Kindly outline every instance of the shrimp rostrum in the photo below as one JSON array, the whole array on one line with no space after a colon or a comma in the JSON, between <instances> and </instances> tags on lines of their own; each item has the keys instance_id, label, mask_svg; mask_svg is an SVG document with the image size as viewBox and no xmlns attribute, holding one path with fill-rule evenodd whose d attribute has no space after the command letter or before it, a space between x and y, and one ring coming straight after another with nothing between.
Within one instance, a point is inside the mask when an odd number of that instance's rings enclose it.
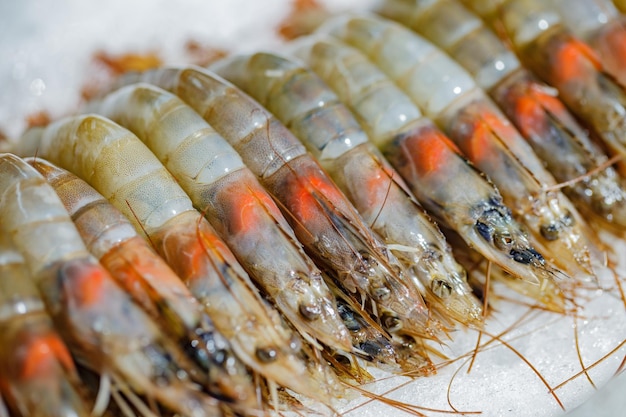
<instances>
[{"instance_id":1,"label":"shrimp rostrum","mask_svg":"<svg viewBox=\"0 0 626 417\"><path fill-rule=\"evenodd\" d=\"M89 410L73 360L67 347L56 330L21 255L14 246L9 233L5 230L0 230L0 301L2 314L0 316L0 332L2 339L0 346L0 391L12 415L31 416L90 416Z\"/></svg>"},{"instance_id":2,"label":"shrimp rostrum","mask_svg":"<svg viewBox=\"0 0 626 417\"><path fill-rule=\"evenodd\" d=\"M3 192L0 204L4 228L23 255L32 277L59 332L77 358L98 373L109 375L116 381L129 386L133 390L156 400L170 409L187 415L202 416L216 414L218 404L216 400L201 392L193 378L203 383L205 377L187 364L182 353L172 345L158 327L115 282L104 268L88 252L62 203L43 177L26 162L11 154L2 154L0 158L0 188Z\"/></svg>"},{"instance_id":3,"label":"shrimp rostrum","mask_svg":"<svg viewBox=\"0 0 626 417\"><path fill-rule=\"evenodd\" d=\"M201 214L193 208L192 202L168 171L139 139L131 132L108 119L93 114L62 120L46 128L38 144L38 153L83 178L106 197L134 223L137 230L145 233L158 251L203 305L219 332L221 349L215 351L210 362L216 373L216 391L220 394L235 394L242 405L253 406L255 399L250 378L241 361L268 379L306 395L325 401L325 377L319 376L323 381L302 377L312 372L315 378L315 368L311 369L298 357L299 345L287 330L282 328L275 315L255 291L247 275L228 248Z\"/></svg>"},{"instance_id":4,"label":"shrimp rostrum","mask_svg":"<svg viewBox=\"0 0 626 417\"><path fill-rule=\"evenodd\" d=\"M386 329L394 331L402 330L430 337L424 330L429 320L428 314L413 300L411 289L401 279L397 261L380 240L364 223L354 208L301 143L270 113L244 93L216 75L198 68L164 68L129 78L134 82L138 76L144 81L156 84L175 93L197 111L235 148L246 164L280 205L300 241L313 259L335 279L339 281L346 292L357 298L359 303L366 301Z\"/></svg>"}]
</instances>

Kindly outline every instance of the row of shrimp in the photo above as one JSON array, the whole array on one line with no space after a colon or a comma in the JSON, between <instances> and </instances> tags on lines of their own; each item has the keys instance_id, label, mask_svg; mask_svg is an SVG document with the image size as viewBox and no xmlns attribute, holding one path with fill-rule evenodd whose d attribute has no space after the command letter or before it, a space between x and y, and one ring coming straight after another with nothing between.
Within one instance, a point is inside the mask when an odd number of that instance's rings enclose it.
<instances>
[{"instance_id":1,"label":"row of shrimp","mask_svg":"<svg viewBox=\"0 0 626 417\"><path fill-rule=\"evenodd\" d=\"M432 343L443 343L458 323L481 330L487 312L468 281L467 270L492 263L499 268L497 279L554 310L563 311L573 289L608 267L597 226L620 234L626 224L626 183L604 150L579 121L585 122L610 149L620 153L618 104L623 95L616 64L604 73L599 59L582 41L572 40L555 55L552 35L573 40L554 12L534 2L465 2L510 39L521 60L480 19L456 0L420 1L388 0L377 11L409 27L372 15L330 17L314 34L288 44L285 55L268 52L227 57L208 67L162 68L123 76L114 90L87 104L86 113L28 131L9 154L0 155L0 255L2 312L0 325L16 336L0 357L0 392L10 415L187 415L258 414L300 402L290 391L333 408L335 398L349 395L345 384L369 379L364 362L413 377L433 373ZM544 63L553 55L568 60L592 59L596 83L592 87L585 67ZM571 105L579 95L613 103L612 112ZM90 372L100 377L97 385L79 383ZM594 36L606 27L594 21L588 25ZM551 85L542 84L522 63Z\"/></svg>"}]
</instances>

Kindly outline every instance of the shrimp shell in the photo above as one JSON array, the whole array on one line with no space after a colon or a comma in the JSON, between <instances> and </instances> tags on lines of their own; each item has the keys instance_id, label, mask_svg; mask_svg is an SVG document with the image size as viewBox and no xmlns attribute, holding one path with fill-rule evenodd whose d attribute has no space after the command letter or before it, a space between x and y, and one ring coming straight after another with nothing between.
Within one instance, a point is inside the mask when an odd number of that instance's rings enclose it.
<instances>
[{"instance_id":1,"label":"shrimp shell","mask_svg":"<svg viewBox=\"0 0 626 417\"><path fill-rule=\"evenodd\" d=\"M441 51L417 35L393 22L367 17L341 17L328 25L333 34L364 51L393 79L406 90L409 96L430 116L436 119L469 159L498 185L505 202L532 232L532 240L542 253L550 255L550 261L571 275L582 276L594 275L592 263L601 264L599 255L591 257L589 249L593 247L590 238L584 234L584 221L566 197L558 191L545 189L556 182L530 147L505 117L475 84L469 75ZM542 259L535 258L533 264L543 267Z\"/></svg>"},{"instance_id":2,"label":"shrimp shell","mask_svg":"<svg viewBox=\"0 0 626 417\"><path fill-rule=\"evenodd\" d=\"M17 247L23 255L32 277L40 292L57 328L74 354L97 372L123 378L134 390L152 397L173 410L191 416L216 415L217 402L199 391L197 385L190 380L190 376L204 381L203 375L187 373L187 366L179 366L183 357L167 340L157 327L117 284L87 251L66 210L54 191L30 165L12 154L2 154L0 158L0 188L3 192L0 202L4 228L12 236Z\"/></svg>"},{"instance_id":3,"label":"shrimp shell","mask_svg":"<svg viewBox=\"0 0 626 417\"><path fill-rule=\"evenodd\" d=\"M383 172L392 174L385 176L380 172L376 178L382 178L381 184L384 188L377 190L383 197L391 201L384 219L379 220L387 206L373 205L371 221L382 222L385 233L394 237L395 253L418 275L419 285L425 292L428 304L446 317L450 317L467 325L480 327L482 323L482 308L467 284L464 270L454 259L445 238L435 223L425 214L412 195L398 173L385 167ZM359 52L331 38L315 37L297 46L296 53L307 61L311 67L340 97L353 112L372 140L381 143L382 138L409 125L416 119L421 118L421 114L403 93L394 89L393 83ZM387 161L381 154L372 150L371 154L382 161ZM398 185L394 188L395 196L390 199L392 192L389 180ZM364 193L360 190L353 190L353 194Z\"/></svg>"},{"instance_id":4,"label":"shrimp shell","mask_svg":"<svg viewBox=\"0 0 626 417\"><path fill-rule=\"evenodd\" d=\"M304 253L292 230L270 197L243 163L235 150L196 113L173 94L147 84L140 84L125 87L111 94L92 107L133 131L166 166L189 195L195 206L199 208L247 268L255 281L270 297L280 310L301 333L307 334L336 349L349 351L351 347L347 330L339 319L334 300L321 277L321 273Z\"/></svg>"},{"instance_id":5,"label":"shrimp shell","mask_svg":"<svg viewBox=\"0 0 626 417\"><path fill-rule=\"evenodd\" d=\"M264 108L226 81L202 69L190 67L181 69L165 68L140 74L141 80L152 83L175 93L197 111L237 150L246 164L281 206L296 235L314 260L343 285L344 290L352 294L360 294L357 302L362 303L362 298L371 301L373 310L388 330L401 330L421 335L429 318L411 297L411 290L402 282L395 258L387 252L383 243L374 235L340 191L297 139Z\"/></svg>"},{"instance_id":6,"label":"shrimp shell","mask_svg":"<svg viewBox=\"0 0 626 417\"><path fill-rule=\"evenodd\" d=\"M0 391L13 415L32 416L90 416L89 410L73 360L66 345L56 331L37 289L32 281L22 256L14 246L7 231L0 229L0 332L2 339L0 346Z\"/></svg>"},{"instance_id":7,"label":"shrimp shell","mask_svg":"<svg viewBox=\"0 0 626 417\"><path fill-rule=\"evenodd\" d=\"M252 388L246 371L241 367L239 359L255 370L268 378L305 395L324 401L328 399L324 382L303 377L313 371L295 354L298 347L271 318L271 313L246 283L249 279L224 242L218 237L209 224L192 206L191 201L159 161L134 134L109 120L96 115L84 115L55 123L46 130L39 145L39 153L85 179L142 228L160 253L205 307L220 332L230 343L230 348L222 344L222 367L236 378L230 385L247 401L251 402L255 399L247 387ZM90 168L99 164L106 165L104 170ZM63 149L71 149L77 154L71 155ZM169 214L163 207L171 207ZM120 200L129 204L119 204Z\"/></svg>"}]
</instances>

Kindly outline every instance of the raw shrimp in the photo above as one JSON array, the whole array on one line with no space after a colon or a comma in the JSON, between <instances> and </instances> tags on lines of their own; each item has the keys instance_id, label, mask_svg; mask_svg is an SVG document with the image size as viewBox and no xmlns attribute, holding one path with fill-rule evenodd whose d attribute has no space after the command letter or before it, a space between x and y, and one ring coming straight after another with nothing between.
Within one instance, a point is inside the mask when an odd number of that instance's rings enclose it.
<instances>
[{"instance_id":1,"label":"raw shrimp","mask_svg":"<svg viewBox=\"0 0 626 417\"><path fill-rule=\"evenodd\" d=\"M81 384L68 348L56 331L21 255L14 246L9 233L5 230L0 230L0 333L3 339L0 345L0 391L13 415L28 416L89 416L88 406L80 388Z\"/></svg>"},{"instance_id":2,"label":"raw shrimp","mask_svg":"<svg viewBox=\"0 0 626 417\"><path fill-rule=\"evenodd\" d=\"M202 374L189 374L196 371L183 362L182 353L175 349L154 323L113 280L105 269L89 254L63 205L53 190L31 165L11 154L2 154L0 158L0 188L3 192L0 204L4 230L12 237L16 246L23 255L32 277L58 330L76 357L98 373L112 376L115 381L127 382L132 389L160 402L174 411L191 416L205 416L218 414L217 401L199 391L199 386L190 379L206 380Z\"/></svg>"},{"instance_id":3,"label":"raw shrimp","mask_svg":"<svg viewBox=\"0 0 626 417\"><path fill-rule=\"evenodd\" d=\"M228 343L218 331L200 304L180 279L137 232L129 220L100 194L80 178L41 159L27 158L27 162L41 173L55 190L68 211L89 251L93 254L118 282L154 319L163 324L163 331L172 334L186 353L206 372L216 372L222 365L224 352L220 349L228 348ZM251 391L246 393L247 379L236 383L230 396L242 403L253 398Z\"/></svg>"},{"instance_id":4,"label":"raw shrimp","mask_svg":"<svg viewBox=\"0 0 626 417\"><path fill-rule=\"evenodd\" d=\"M613 152L626 156L626 93L623 86L615 82L614 78L607 74L595 52L587 45L566 29L556 11L540 1L526 0L513 2L500 0L493 6L492 23L502 26L523 64L549 84L558 90L560 98L576 116L588 124ZM468 2L473 8L476 2Z\"/></svg>"},{"instance_id":5,"label":"raw shrimp","mask_svg":"<svg viewBox=\"0 0 626 417\"><path fill-rule=\"evenodd\" d=\"M485 89L516 126L559 183L574 183L562 190L586 213L610 224L626 226L626 184L618 177L614 168L610 167L588 176L584 175L607 162L608 158L598 146L590 140L587 134L556 96L552 89L539 81L521 65L515 56L478 17L456 0L440 0L426 4L404 0L386 0L379 11L384 15L395 19L421 34L446 51L473 76L479 86Z\"/></svg>"},{"instance_id":6,"label":"raw shrimp","mask_svg":"<svg viewBox=\"0 0 626 417\"><path fill-rule=\"evenodd\" d=\"M482 315L480 305L472 296L462 278L464 273L448 252L435 253L433 247L447 248L443 235L427 216L411 194L404 182L368 138L349 111L321 79L301 64L273 54L258 53L252 56L229 59L216 63L216 71L249 93L275 115L302 140L312 154L316 157L375 232L382 236L388 246L407 267L406 274L414 280L419 288L424 288L429 305L439 307L446 321L450 317L469 325L480 326Z\"/></svg>"},{"instance_id":7,"label":"raw shrimp","mask_svg":"<svg viewBox=\"0 0 626 417\"><path fill-rule=\"evenodd\" d=\"M626 86L626 17L622 16L610 0L558 0L554 3L568 28L578 37L586 41L599 56L605 70L617 80L622 86Z\"/></svg>"},{"instance_id":8,"label":"raw shrimp","mask_svg":"<svg viewBox=\"0 0 626 417\"><path fill-rule=\"evenodd\" d=\"M179 183L248 270L259 287L267 294L280 310L301 333L307 334L336 349L349 351L351 347L347 329L340 321L333 297L322 279L320 272L303 250L277 206L243 163L235 150L194 111L177 97L159 88L146 84L123 87L91 107L134 132L154 153L177 179Z\"/></svg>"},{"instance_id":9,"label":"raw shrimp","mask_svg":"<svg viewBox=\"0 0 626 417\"><path fill-rule=\"evenodd\" d=\"M248 284L249 279L228 248L198 211L193 209L191 201L168 171L139 139L129 131L109 120L95 115L84 115L62 120L48 127L42 135L38 148L38 154L70 170L89 183L112 202L140 229L144 231L160 253L205 307L219 330L228 340L235 354L250 367L272 381L321 401L328 401L326 386L308 377L306 364L296 356L299 345L273 318L272 313ZM239 376L238 359L223 348L223 366L234 368L230 372ZM241 392L251 401L248 390Z\"/></svg>"},{"instance_id":10,"label":"raw shrimp","mask_svg":"<svg viewBox=\"0 0 626 417\"><path fill-rule=\"evenodd\" d=\"M358 303L367 302L387 330L425 335L430 317L413 298L411 288L402 282L400 265L393 255L387 252L385 246L364 223L356 211L311 155L306 152L302 144L264 108L226 81L208 71L192 67L182 69L166 68L140 74L141 79L172 91L194 108L237 150L246 164L280 205L298 237L313 259L335 279L341 282L343 289L354 296Z\"/></svg>"},{"instance_id":11,"label":"raw shrimp","mask_svg":"<svg viewBox=\"0 0 626 417\"><path fill-rule=\"evenodd\" d=\"M513 208L513 212L530 230L533 243L545 254L550 255L550 261L571 275L580 276L594 275L589 248L593 248L591 240L584 234L584 221L569 201L560 191L548 188L556 182L517 131L478 87L466 72L442 52L424 39L395 23L371 17L348 17L329 22L328 28L334 35L364 51L378 66L400 85L428 116L434 119L473 163L490 177L499 188L507 205ZM602 264L598 255L593 258L594 265Z\"/></svg>"}]
</instances>

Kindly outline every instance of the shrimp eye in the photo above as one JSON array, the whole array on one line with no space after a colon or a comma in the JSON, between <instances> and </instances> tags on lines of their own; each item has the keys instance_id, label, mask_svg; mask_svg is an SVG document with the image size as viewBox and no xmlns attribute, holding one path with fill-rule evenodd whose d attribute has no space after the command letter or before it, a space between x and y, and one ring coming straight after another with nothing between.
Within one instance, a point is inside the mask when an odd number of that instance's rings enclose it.
<instances>
[{"instance_id":1,"label":"shrimp eye","mask_svg":"<svg viewBox=\"0 0 626 417\"><path fill-rule=\"evenodd\" d=\"M495 232L493 239L494 245L499 249L504 251L510 249L513 243L513 238L509 232L505 231L506 232Z\"/></svg>"},{"instance_id":2,"label":"shrimp eye","mask_svg":"<svg viewBox=\"0 0 626 417\"><path fill-rule=\"evenodd\" d=\"M540 232L541 234L546 240L551 241L557 240L559 238L560 230L560 229L557 224L553 223L551 223L546 225L542 225L540 228Z\"/></svg>"},{"instance_id":3,"label":"shrimp eye","mask_svg":"<svg viewBox=\"0 0 626 417\"><path fill-rule=\"evenodd\" d=\"M532 252L524 250L522 251L514 250L510 250L510 254L513 258L513 260L519 263L526 264L530 264L534 256Z\"/></svg>"},{"instance_id":4,"label":"shrimp eye","mask_svg":"<svg viewBox=\"0 0 626 417\"><path fill-rule=\"evenodd\" d=\"M321 315L322 311L321 306L317 303L299 303L299 311L302 316L306 319L310 321L314 321Z\"/></svg>"},{"instance_id":5,"label":"shrimp eye","mask_svg":"<svg viewBox=\"0 0 626 417\"><path fill-rule=\"evenodd\" d=\"M381 322L384 328L391 332L395 332L399 331L402 327L402 323L400 319L396 316L389 313L383 313L381 317Z\"/></svg>"},{"instance_id":6,"label":"shrimp eye","mask_svg":"<svg viewBox=\"0 0 626 417\"><path fill-rule=\"evenodd\" d=\"M444 299L450 296L452 292L452 288L449 284L442 280L437 280L437 279L432 281L431 285L431 289L436 296Z\"/></svg>"},{"instance_id":7,"label":"shrimp eye","mask_svg":"<svg viewBox=\"0 0 626 417\"><path fill-rule=\"evenodd\" d=\"M490 242L492 241L493 228L484 223L480 222L476 222L475 227L478 232L483 238L485 241Z\"/></svg>"},{"instance_id":8,"label":"shrimp eye","mask_svg":"<svg viewBox=\"0 0 626 417\"><path fill-rule=\"evenodd\" d=\"M561 217L561 222L564 226L569 227L573 226L575 224L575 220L572 214L568 209L562 218Z\"/></svg>"},{"instance_id":9,"label":"shrimp eye","mask_svg":"<svg viewBox=\"0 0 626 417\"><path fill-rule=\"evenodd\" d=\"M257 358L262 362L265 363L270 363L276 360L278 356L278 350L272 347L267 347L265 348L257 348L256 353Z\"/></svg>"},{"instance_id":10,"label":"shrimp eye","mask_svg":"<svg viewBox=\"0 0 626 417\"><path fill-rule=\"evenodd\" d=\"M380 355L382 350L381 346L373 342L367 340L362 343L359 344L359 348L372 358L376 358Z\"/></svg>"}]
</instances>

